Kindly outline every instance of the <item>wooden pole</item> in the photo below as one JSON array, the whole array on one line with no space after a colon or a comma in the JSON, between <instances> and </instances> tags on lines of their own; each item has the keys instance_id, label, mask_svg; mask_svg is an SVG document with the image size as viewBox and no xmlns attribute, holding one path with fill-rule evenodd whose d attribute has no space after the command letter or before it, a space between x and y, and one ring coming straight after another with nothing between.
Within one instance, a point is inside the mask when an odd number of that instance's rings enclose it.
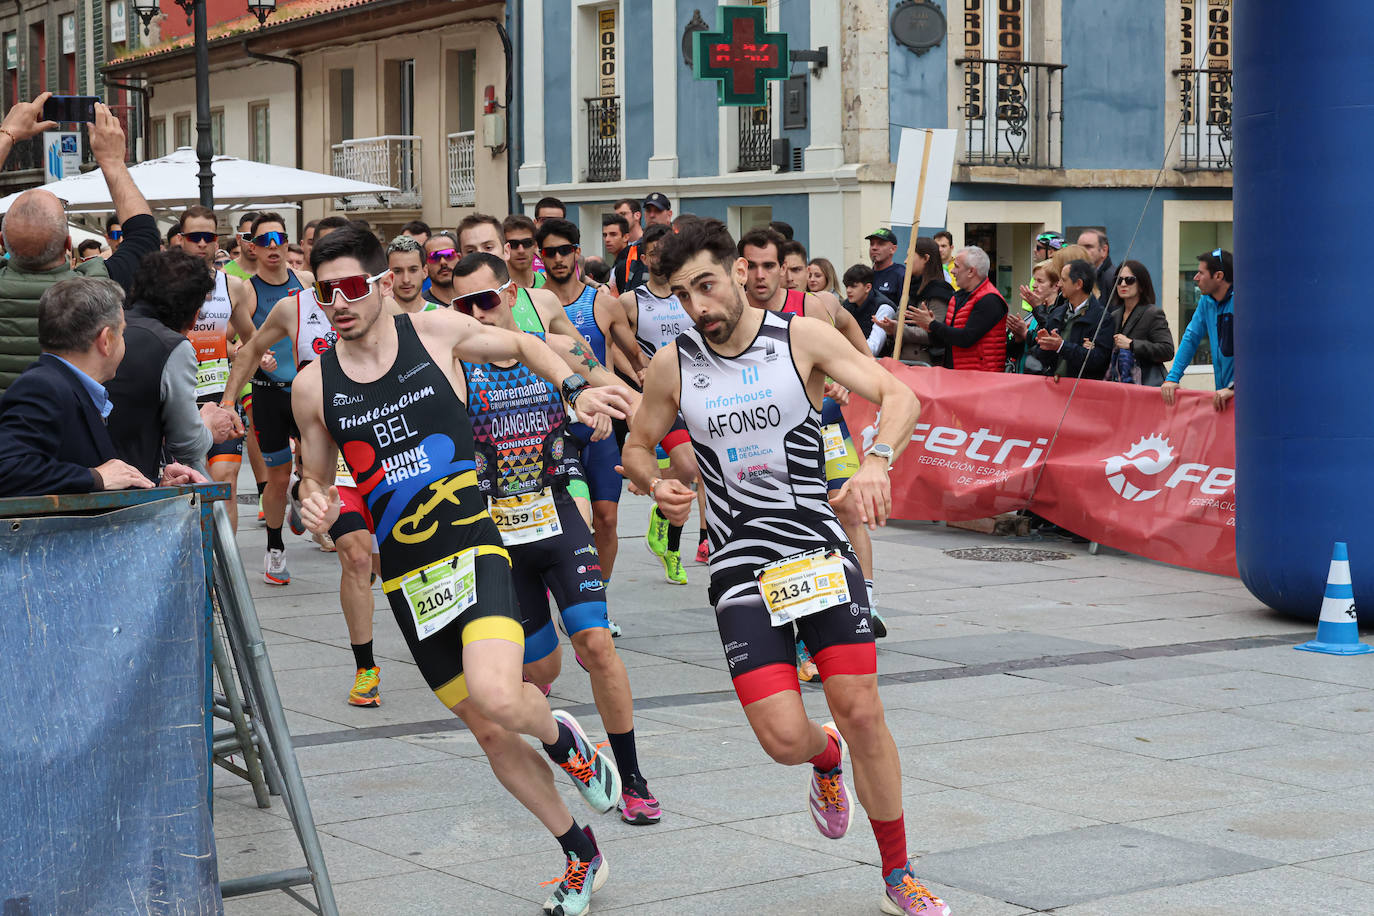
<instances>
[{"instance_id":1,"label":"wooden pole","mask_svg":"<svg viewBox=\"0 0 1374 916\"><path fill-rule=\"evenodd\" d=\"M933 139L933 131L925 130L924 146L917 193L912 220L902 289L896 304L898 315L896 337L893 348L894 358L900 360L904 331L906 305L912 280L912 267L915 254L926 180Z\"/></svg>"}]
</instances>

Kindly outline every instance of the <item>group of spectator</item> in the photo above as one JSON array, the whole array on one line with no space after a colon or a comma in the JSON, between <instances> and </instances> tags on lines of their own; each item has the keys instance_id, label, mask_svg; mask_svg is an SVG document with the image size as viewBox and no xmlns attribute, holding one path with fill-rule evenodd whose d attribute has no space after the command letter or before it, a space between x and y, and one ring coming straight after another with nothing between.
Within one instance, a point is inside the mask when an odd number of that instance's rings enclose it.
<instances>
[{"instance_id":1,"label":"group of spectator","mask_svg":"<svg viewBox=\"0 0 1374 916\"><path fill-rule=\"evenodd\" d=\"M1199 293L1198 304L1175 353L1174 337L1147 268L1138 259L1113 264L1107 233L1098 229L1085 229L1071 245L1056 231L1037 235L1032 281L1020 287L1020 307L1012 308L990 278L992 267L988 254L975 245L953 251L952 235L944 230L915 240L909 266L894 262L897 236L885 227L867 235L872 265L856 264L844 271L842 301L862 327L875 326L881 339L875 353L920 366L1103 380L1161 388L1164 401L1172 406L1184 373L1204 341L1210 341L1216 389L1214 406L1221 411L1234 395L1232 326L1233 316L1233 270L1231 253L1220 248L1198 255L1198 269L1193 278ZM813 259L807 287L814 292L835 289L835 271L829 260ZM901 321L897 303L907 285Z\"/></svg>"}]
</instances>

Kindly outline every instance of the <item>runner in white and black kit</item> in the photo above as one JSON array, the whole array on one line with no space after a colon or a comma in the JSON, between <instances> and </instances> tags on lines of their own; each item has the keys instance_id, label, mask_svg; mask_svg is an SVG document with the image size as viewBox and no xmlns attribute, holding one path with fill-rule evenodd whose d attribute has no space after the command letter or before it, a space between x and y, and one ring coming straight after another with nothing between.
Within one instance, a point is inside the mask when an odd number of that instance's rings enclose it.
<instances>
[{"instance_id":1,"label":"runner in white and black kit","mask_svg":"<svg viewBox=\"0 0 1374 916\"><path fill-rule=\"evenodd\" d=\"M949 908L915 879L907 855L900 758L883 716L876 674L876 654L863 579L828 497L819 409L827 376L881 407L876 443L834 501L853 501L870 528L885 523L892 502L888 477L891 462L908 442L920 409L912 392L823 321L746 306L742 290L748 265L720 220L692 223L662 242L659 265L695 325L654 355L624 453L625 472L637 487L651 494L671 522L685 521L696 494L676 480L658 478L654 448L680 411L691 435L707 497L711 548L711 597L733 684L759 742L774 760L789 765L812 763L809 806L818 831L830 838L842 837L849 827L850 803L841 765L847 740L858 794L873 827L883 864L883 913L946 916ZM810 720L802 703L794 660L794 623L814 655L834 722L821 726Z\"/></svg>"},{"instance_id":2,"label":"runner in white and black kit","mask_svg":"<svg viewBox=\"0 0 1374 916\"><path fill-rule=\"evenodd\" d=\"M692 321L669 288L667 278L658 273L658 251L664 238L673 234L672 227L654 223L643 234L639 242L639 257L646 269L645 282L620 296L635 338L646 358L651 358L656 352L692 326ZM679 419L658 447L657 453L661 466L667 461L667 474L690 485L697 481L697 467L685 424ZM649 550L663 561L670 555L679 555L683 526L671 524L659 511L656 505L651 508L645 543ZM704 489L698 492L700 528L700 538L696 556L697 563L707 563L708 554Z\"/></svg>"},{"instance_id":3,"label":"runner in white and black kit","mask_svg":"<svg viewBox=\"0 0 1374 916\"><path fill-rule=\"evenodd\" d=\"M563 398L604 434L629 405L624 388L592 388L536 336L487 327L448 308L414 314L390 314L384 307L391 285L381 244L371 233L349 227L332 233L315 244L311 260L319 278L313 288L339 337L335 346L301 370L293 386L293 409L300 428L304 470L302 514L311 531L326 531L342 509L333 479L340 450L376 524L384 588L398 625L426 683L466 723L483 748L497 777L557 838L567 857L567 866L544 911L561 916L579 916L588 909L591 893L606 879L606 864L590 833L575 822L555 787L549 767L520 735L535 736L595 811L609 811L619 798L619 780L609 756L595 748L570 714L552 711L536 686L521 682L524 635L507 553L478 488L473 435L465 404L467 388L459 360L483 363L516 359L559 388Z\"/></svg>"}]
</instances>

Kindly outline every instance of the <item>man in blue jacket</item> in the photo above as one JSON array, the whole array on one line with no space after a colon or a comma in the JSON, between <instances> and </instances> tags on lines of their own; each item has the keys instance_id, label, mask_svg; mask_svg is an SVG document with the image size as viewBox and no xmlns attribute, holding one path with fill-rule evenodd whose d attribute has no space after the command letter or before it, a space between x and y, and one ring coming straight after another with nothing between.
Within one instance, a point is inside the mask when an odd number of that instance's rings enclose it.
<instances>
[{"instance_id":1,"label":"man in blue jacket","mask_svg":"<svg viewBox=\"0 0 1374 916\"><path fill-rule=\"evenodd\" d=\"M141 472L118 458L104 422L112 406L103 383L113 377L124 353L123 288L110 278L80 278L64 279L48 287L39 300L37 318L38 339L44 353L17 378L0 399L0 497L76 493L154 486ZM172 463L165 469L163 484L180 484L194 479L190 469Z\"/></svg>"},{"instance_id":2,"label":"man in blue jacket","mask_svg":"<svg viewBox=\"0 0 1374 916\"><path fill-rule=\"evenodd\" d=\"M1183 375L1193 359L1199 344L1204 338L1210 341L1216 392L1213 399L1215 410L1222 411L1234 395L1233 291L1233 265L1231 252L1218 248L1198 256L1199 267L1194 279L1201 294L1194 314L1182 336L1171 369L1161 390L1165 404L1172 406Z\"/></svg>"}]
</instances>

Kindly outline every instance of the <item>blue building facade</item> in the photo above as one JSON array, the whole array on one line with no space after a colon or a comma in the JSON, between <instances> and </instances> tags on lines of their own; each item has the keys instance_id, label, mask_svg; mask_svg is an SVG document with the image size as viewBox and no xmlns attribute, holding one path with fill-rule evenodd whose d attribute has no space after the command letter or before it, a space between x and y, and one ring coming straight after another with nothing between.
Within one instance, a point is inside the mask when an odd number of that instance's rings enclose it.
<instances>
[{"instance_id":1,"label":"blue building facade","mask_svg":"<svg viewBox=\"0 0 1374 916\"><path fill-rule=\"evenodd\" d=\"M826 64L794 62L791 72L806 89L801 100L774 82L769 106L758 109L718 108L715 83L696 80L684 55L685 35L694 27L715 27L716 8L697 0L523 0L517 39L526 91L517 124L518 193L527 208L546 194L565 200L594 250L601 217L619 199L663 192L676 212L719 217L736 232L775 218L789 222L814 256L826 256L839 268L868 259L864 235L888 223L900 132L905 127L954 129L958 140L946 227L922 226L923 236L947 227L958 245L978 244L993 256L996 284L1009 294L1030 276L1033 237L1044 230L1061 231L1072 241L1083 228L1105 230L1114 263L1135 259L1146 266L1176 334L1192 313L1195 254L1231 243L1230 77L1232 0L1163 0L1134 4L1079 0L772 0L765 5L770 29L787 32L792 50L826 48ZM918 54L893 27L893 14L923 18L929 28ZM1210 384L1210 368L1198 365L1198 386ZM909 228L893 225L905 251ZM805 116L783 122L788 105Z\"/></svg>"}]
</instances>

